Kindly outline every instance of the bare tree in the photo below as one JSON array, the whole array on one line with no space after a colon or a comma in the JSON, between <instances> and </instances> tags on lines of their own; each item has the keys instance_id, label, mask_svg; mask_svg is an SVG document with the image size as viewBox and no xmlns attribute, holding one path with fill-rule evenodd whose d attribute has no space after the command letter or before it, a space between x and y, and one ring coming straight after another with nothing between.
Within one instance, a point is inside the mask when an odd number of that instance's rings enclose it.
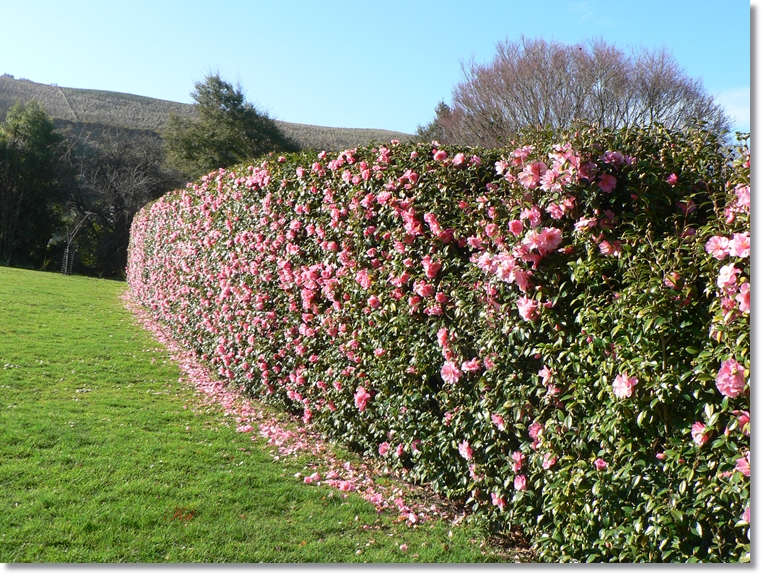
<instances>
[{"instance_id":1,"label":"bare tree","mask_svg":"<svg viewBox=\"0 0 762 575\"><path fill-rule=\"evenodd\" d=\"M601 40L593 40L583 44L568 45L563 43L522 37L518 42L498 42L496 56L489 64L481 65L472 60L462 65L464 78L452 91L452 106L438 106L435 121L419 130L420 135L436 132L444 142L488 146L503 145L522 128L535 127L556 129L567 128L580 121L611 128L660 123L671 129L683 127L697 120L705 122L709 128L719 133L728 132L729 122L723 110L704 89L701 80L688 77L669 51L640 49L627 53Z\"/></svg>"},{"instance_id":2,"label":"bare tree","mask_svg":"<svg viewBox=\"0 0 762 575\"><path fill-rule=\"evenodd\" d=\"M178 173L165 167L163 146L159 137L151 133L105 126L96 133L78 133L73 167L76 173L73 179L74 185L70 195L70 216L73 224L89 214L75 243L82 262L91 272L110 277L123 275L126 264L130 228L134 215L146 204L182 183Z\"/></svg>"}]
</instances>

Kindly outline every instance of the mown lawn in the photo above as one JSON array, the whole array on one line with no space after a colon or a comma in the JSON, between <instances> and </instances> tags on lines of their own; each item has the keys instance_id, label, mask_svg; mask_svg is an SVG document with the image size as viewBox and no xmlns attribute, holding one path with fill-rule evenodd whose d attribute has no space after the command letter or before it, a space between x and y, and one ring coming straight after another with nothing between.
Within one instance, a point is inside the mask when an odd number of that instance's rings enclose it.
<instances>
[{"instance_id":1,"label":"mown lawn","mask_svg":"<svg viewBox=\"0 0 762 575\"><path fill-rule=\"evenodd\" d=\"M125 283L0 267L0 563L35 562L477 562L512 559L483 544L474 526L430 521L411 528L388 514L378 514L372 504L354 495L340 497L329 488L305 484L293 476L305 468L300 460L275 461L262 443L253 442L250 435L235 432L235 424L220 409L204 407L193 388L179 382L180 372L163 348L136 323L119 298L126 288Z\"/></svg>"}]
</instances>

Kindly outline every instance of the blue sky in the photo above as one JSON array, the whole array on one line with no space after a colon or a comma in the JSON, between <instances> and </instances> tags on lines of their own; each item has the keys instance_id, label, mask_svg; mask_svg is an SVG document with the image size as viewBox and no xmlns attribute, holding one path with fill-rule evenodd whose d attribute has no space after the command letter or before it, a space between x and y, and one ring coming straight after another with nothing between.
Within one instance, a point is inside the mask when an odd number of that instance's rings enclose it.
<instances>
[{"instance_id":1,"label":"blue sky","mask_svg":"<svg viewBox=\"0 0 762 575\"><path fill-rule=\"evenodd\" d=\"M111 90L189 103L193 84L212 71L242 85L249 100L278 120L324 126L391 129L410 133L433 118L434 108L440 100L450 101L452 88L462 79L461 63L473 57L478 63L491 60L497 41L516 40L522 35L574 43L597 37L621 47L669 48L688 75L701 78L706 89L737 119L734 129L750 130L750 5L741 0L468 0L389 0L379 1L235 0L131 1L127 2L0 0L0 72L35 81L69 87Z\"/></svg>"}]
</instances>

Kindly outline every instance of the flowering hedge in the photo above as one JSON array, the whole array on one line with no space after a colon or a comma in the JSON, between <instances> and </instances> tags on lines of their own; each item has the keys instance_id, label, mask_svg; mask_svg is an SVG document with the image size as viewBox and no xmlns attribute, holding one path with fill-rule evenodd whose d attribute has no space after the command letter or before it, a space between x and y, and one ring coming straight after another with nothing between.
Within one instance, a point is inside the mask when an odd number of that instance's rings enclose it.
<instances>
[{"instance_id":1,"label":"flowering hedge","mask_svg":"<svg viewBox=\"0 0 762 575\"><path fill-rule=\"evenodd\" d=\"M492 150L392 143L329 155L295 154L212 174L145 207L133 223L127 278L133 293L190 348L232 382L268 402L282 406L359 451L381 457L449 496L465 500L497 529L523 529L543 560L722 561L745 559L749 551L749 374L750 360L749 155L745 145L732 152L700 129L675 134L656 127L614 132L530 133L510 148Z\"/></svg>"}]
</instances>

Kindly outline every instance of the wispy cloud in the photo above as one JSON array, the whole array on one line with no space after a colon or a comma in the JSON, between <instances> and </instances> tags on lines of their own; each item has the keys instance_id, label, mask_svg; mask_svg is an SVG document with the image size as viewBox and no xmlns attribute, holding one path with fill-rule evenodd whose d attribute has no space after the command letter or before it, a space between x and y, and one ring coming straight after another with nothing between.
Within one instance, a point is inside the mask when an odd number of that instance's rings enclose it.
<instances>
[{"instance_id":1,"label":"wispy cloud","mask_svg":"<svg viewBox=\"0 0 762 575\"><path fill-rule=\"evenodd\" d=\"M599 25L610 25L614 22L602 16L601 15L600 11L597 11L591 6L589 1L584 1L580 2L572 2L567 6L567 10L575 15L578 23L587 23Z\"/></svg>"},{"instance_id":2,"label":"wispy cloud","mask_svg":"<svg viewBox=\"0 0 762 575\"><path fill-rule=\"evenodd\" d=\"M716 102L722 106L731 119L732 125L731 130L746 132L750 131L750 119L751 97L749 87L723 90L714 95Z\"/></svg>"}]
</instances>

